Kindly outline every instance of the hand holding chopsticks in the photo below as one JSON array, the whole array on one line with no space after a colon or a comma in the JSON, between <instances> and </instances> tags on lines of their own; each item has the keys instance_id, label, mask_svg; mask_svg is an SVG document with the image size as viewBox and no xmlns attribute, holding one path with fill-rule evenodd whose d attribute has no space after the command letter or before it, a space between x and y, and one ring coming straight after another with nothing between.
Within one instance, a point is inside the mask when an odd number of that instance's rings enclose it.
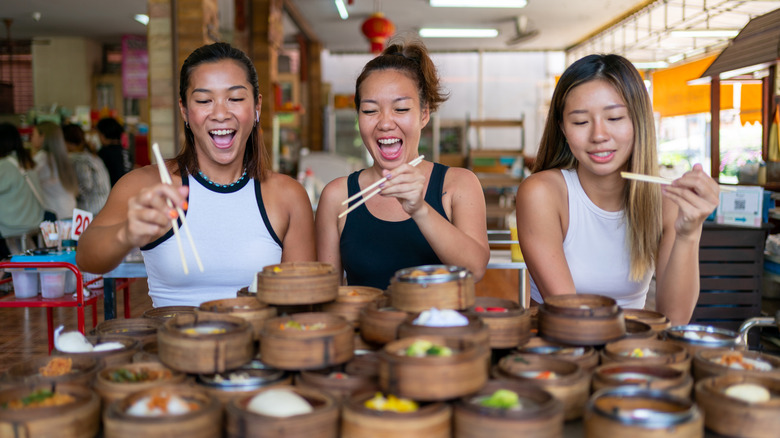
<instances>
[{"instance_id":1,"label":"hand holding chopsticks","mask_svg":"<svg viewBox=\"0 0 780 438\"><path fill-rule=\"evenodd\" d=\"M187 226L184 212L179 206L175 207L178 216L182 222L182 227L185 231L191 247L194 256L200 272L205 271L195 245L189 229ZM153 143L152 149L156 159L162 182L171 186L172 181L161 154L157 143ZM189 273L179 231L178 223L176 218L171 219L174 234L177 242L183 269L185 274ZM172 210L174 206L170 199L166 199L167 204Z\"/></svg>"},{"instance_id":2,"label":"hand holding chopsticks","mask_svg":"<svg viewBox=\"0 0 780 438\"><path fill-rule=\"evenodd\" d=\"M673 180L661 177L628 172L621 172L621 177L627 179L664 185L671 185ZM720 190L725 192L736 191L736 187L720 185Z\"/></svg>"},{"instance_id":3,"label":"hand holding chopsticks","mask_svg":"<svg viewBox=\"0 0 780 438\"><path fill-rule=\"evenodd\" d=\"M384 177L342 202L342 205L346 205L356 199L362 196L364 198L352 205L337 217L341 218L361 205L374 196L381 192L382 189L377 187L387 181L388 177ZM424 160L424 155L421 155L408 163L411 166L416 166Z\"/></svg>"}]
</instances>

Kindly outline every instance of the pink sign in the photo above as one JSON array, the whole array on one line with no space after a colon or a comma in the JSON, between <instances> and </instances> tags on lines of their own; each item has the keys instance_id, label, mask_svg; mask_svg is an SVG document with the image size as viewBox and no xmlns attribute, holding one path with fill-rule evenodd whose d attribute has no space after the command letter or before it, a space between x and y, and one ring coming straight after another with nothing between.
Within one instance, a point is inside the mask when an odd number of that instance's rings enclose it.
<instances>
[{"instance_id":1,"label":"pink sign","mask_svg":"<svg viewBox=\"0 0 780 438\"><path fill-rule=\"evenodd\" d=\"M148 60L147 41L145 36L126 35L122 37L122 73L123 95L126 98L144 98L148 97Z\"/></svg>"}]
</instances>

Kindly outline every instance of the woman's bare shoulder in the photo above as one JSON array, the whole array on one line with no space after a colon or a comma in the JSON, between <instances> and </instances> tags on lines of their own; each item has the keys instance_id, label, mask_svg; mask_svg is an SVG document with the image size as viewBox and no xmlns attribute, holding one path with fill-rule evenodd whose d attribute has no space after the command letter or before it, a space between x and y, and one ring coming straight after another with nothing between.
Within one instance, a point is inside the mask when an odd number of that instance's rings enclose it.
<instances>
[{"instance_id":1,"label":"woman's bare shoulder","mask_svg":"<svg viewBox=\"0 0 780 438\"><path fill-rule=\"evenodd\" d=\"M551 169L535 173L524 179L520 184L518 188L518 197L530 197L536 199L543 198L565 198L567 196L567 192L564 180L560 170L556 169Z\"/></svg>"}]
</instances>

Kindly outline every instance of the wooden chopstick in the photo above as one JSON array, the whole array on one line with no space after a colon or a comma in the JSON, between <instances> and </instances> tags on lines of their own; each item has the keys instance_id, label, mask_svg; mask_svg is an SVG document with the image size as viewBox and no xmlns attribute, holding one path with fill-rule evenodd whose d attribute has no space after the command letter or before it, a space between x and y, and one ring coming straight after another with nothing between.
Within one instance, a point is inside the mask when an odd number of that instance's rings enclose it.
<instances>
[{"instance_id":1,"label":"wooden chopstick","mask_svg":"<svg viewBox=\"0 0 780 438\"><path fill-rule=\"evenodd\" d=\"M628 179L645 182L654 183L665 185L671 185L673 180L661 177L628 172L621 172L621 177ZM720 190L726 192L732 192L737 190L736 187L729 186L725 185L720 185Z\"/></svg>"},{"instance_id":2,"label":"wooden chopstick","mask_svg":"<svg viewBox=\"0 0 780 438\"><path fill-rule=\"evenodd\" d=\"M339 215L338 219L343 217L361 205L374 196L381 192L382 188L376 188L383 182L387 181L386 176L373 184L344 201L342 204L343 205L360 196L365 195L369 190L375 189L374 191L365 196ZM408 163L409 165L414 166L418 165L424 159L424 155L421 155Z\"/></svg>"},{"instance_id":3,"label":"wooden chopstick","mask_svg":"<svg viewBox=\"0 0 780 438\"><path fill-rule=\"evenodd\" d=\"M345 205L354 200L364 195L377 187L388 179L385 176L374 183L342 202L342 205ZM418 165L424 158L424 155L420 155L408 163L409 165L414 166ZM375 192L374 194L369 195L369 197L374 196Z\"/></svg>"},{"instance_id":4,"label":"wooden chopstick","mask_svg":"<svg viewBox=\"0 0 780 438\"><path fill-rule=\"evenodd\" d=\"M194 256L200 272L204 272L204 268L198 253L189 229L186 225L186 218L182 209L177 206L175 208L182 222L182 228L184 229L190 244ZM152 149L156 159L162 182L166 184L172 185L172 180L168 171L165 165L157 143L153 143ZM171 219L172 225L177 242L185 275L189 273L179 231L178 223L176 219ZM166 199L167 204L170 208L174 208L174 206L170 199Z\"/></svg>"}]
</instances>

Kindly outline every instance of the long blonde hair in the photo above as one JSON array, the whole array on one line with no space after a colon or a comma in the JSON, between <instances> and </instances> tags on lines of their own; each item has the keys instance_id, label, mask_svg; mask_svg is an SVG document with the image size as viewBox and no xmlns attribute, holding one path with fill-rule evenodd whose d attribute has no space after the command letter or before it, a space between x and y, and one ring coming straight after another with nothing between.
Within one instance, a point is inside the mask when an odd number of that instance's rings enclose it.
<instances>
[{"instance_id":1,"label":"long blonde hair","mask_svg":"<svg viewBox=\"0 0 780 438\"><path fill-rule=\"evenodd\" d=\"M56 167L59 180L65 190L76 196L79 192L77 176L70 160L68 156L62 130L58 125L52 122L42 122L36 125L36 128L43 139L41 149L47 152L47 158L50 169Z\"/></svg>"},{"instance_id":2,"label":"long blonde hair","mask_svg":"<svg viewBox=\"0 0 780 438\"><path fill-rule=\"evenodd\" d=\"M589 55L577 61L567 68L556 85L534 167L533 172L556 168L564 169L577 167L577 162L562 132L563 113L566 99L572 89L586 82L599 79L608 82L617 90L626 104L634 129L633 150L626 167L632 172L653 175L658 175L658 164L653 114L649 96L639 73L628 60L618 55ZM631 280L636 281L644 277L648 270L654 269L662 230L662 200L659 186L652 184L642 184L632 181L627 183L623 198L623 203L627 224L627 240L631 262Z\"/></svg>"}]
</instances>

